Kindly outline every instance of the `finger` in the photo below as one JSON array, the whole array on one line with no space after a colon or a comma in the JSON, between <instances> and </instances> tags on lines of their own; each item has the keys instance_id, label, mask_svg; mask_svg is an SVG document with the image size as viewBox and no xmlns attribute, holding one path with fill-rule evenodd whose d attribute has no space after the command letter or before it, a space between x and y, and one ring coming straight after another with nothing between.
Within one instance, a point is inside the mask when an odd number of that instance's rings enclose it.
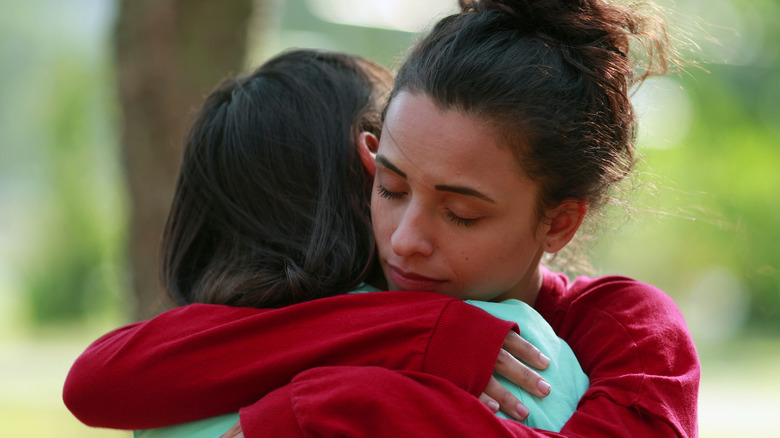
<instances>
[{"instance_id":1,"label":"finger","mask_svg":"<svg viewBox=\"0 0 780 438\"><path fill-rule=\"evenodd\" d=\"M550 385L532 369L518 360L511 354L505 350L501 349L498 356L495 368L495 373L499 374L529 393L538 397L546 397L551 391Z\"/></svg>"},{"instance_id":2,"label":"finger","mask_svg":"<svg viewBox=\"0 0 780 438\"><path fill-rule=\"evenodd\" d=\"M496 413L500 408L500 406L498 402L483 392L479 397L479 399L487 408L491 410L491 412Z\"/></svg>"},{"instance_id":3,"label":"finger","mask_svg":"<svg viewBox=\"0 0 780 438\"><path fill-rule=\"evenodd\" d=\"M485 394L489 397L498 402L501 411L513 418L519 421L525 420L529 414L529 409L506 388L498 382L498 380L492 376L485 390Z\"/></svg>"},{"instance_id":4,"label":"finger","mask_svg":"<svg viewBox=\"0 0 780 438\"><path fill-rule=\"evenodd\" d=\"M516 332L510 330L505 339L503 347L506 350L519 360L538 370L544 370L550 365L550 359L546 356L532 344L523 338Z\"/></svg>"},{"instance_id":5,"label":"finger","mask_svg":"<svg viewBox=\"0 0 780 438\"><path fill-rule=\"evenodd\" d=\"M241 426L240 421L235 423L232 427L223 434L220 438L243 438L244 436Z\"/></svg>"}]
</instances>

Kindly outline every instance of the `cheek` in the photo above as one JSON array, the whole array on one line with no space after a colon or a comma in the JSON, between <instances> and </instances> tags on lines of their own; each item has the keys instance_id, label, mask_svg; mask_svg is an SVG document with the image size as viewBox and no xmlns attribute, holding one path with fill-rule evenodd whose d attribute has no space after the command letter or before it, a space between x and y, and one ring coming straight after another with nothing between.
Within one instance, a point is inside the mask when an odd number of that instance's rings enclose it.
<instances>
[{"instance_id":1,"label":"cheek","mask_svg":"<svg viewBox=\"0 0 780 438\"><path fill-rule=\"evenodd\" d=\"M525 261L534 253L535 249L530 236L526 235L521 236L510 233L488 233L458 245L456 239L451 240L453 246L458 246L457 251L451 253L460 255L456 261L451 259L451 264L458 264L462 266L467 266L469 271L490 272L497 276L511 276L523 267Z\"/></svg>"},{"instance_id":2,"label":"cheek","mask_svg":"<svg viewBox=\"0 0 780 438\"><path fill-rule=\"evenodd\" d=\"M371 208L372 224L376 241L380 248L385 246L389 241L392 231L392 217L384 199L379 196L376 193L372 195Z\"/></svg>"},{"instance_id":3,"label":"cheek","mask_svg":"<svg viewBox=\"0 0 780 438\"><path fill-rule=\"evenodd\" d=\"M474 233L468 236L459 229L454 229L455 232L445 236L439 236L437 250L442 260L454 274L463 281L470 282L483 278L486 272L492 271L500 260L495 255L497 251L497 245L502 245L503 243L481 233Z\"/></svg>"}]
</instances>

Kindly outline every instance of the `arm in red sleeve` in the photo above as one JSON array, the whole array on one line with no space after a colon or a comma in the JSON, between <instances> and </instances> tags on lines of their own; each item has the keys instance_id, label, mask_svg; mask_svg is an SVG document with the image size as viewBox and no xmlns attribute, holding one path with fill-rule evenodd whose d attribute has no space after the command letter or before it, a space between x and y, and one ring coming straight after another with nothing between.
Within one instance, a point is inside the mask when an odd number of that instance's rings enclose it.
<instances>
[{"instance_id":1,"label":"arm in red sleeve","mask_svg":"<svg viewBox=\"0 0 780 438\"><path fill-rule=\"evenodd\" d=\"M591 385L579 404L576 412L559 433L531 429L519 423L495 417L479 404L475 397L432 376L421 376L410 372L364 369L315 369L299 375L293 382L241 411L241 422L246 438L253 438L270 431L276 436L313 436L325 430L323 435L372 436L483 436L544 437L693 437L697 435L696 411L700 368L695 349L681 314L671 299L658 289L629 279L610 277L593 281L579 280L572 285L560 284L552 288L556 293L541 299L536 306L561 336L569 342L591 380Z\"/></svg>"},{"instance_id":2,"label":"arm in red sleeve","mask_svg":"<svg viewBox=\"0 0 780 438\"><path fill-rule=\"evenodd\" d=\"M569 285L561 277L545 273L545 289L557 291L547 296L541 295L536 307L551 324L558 335L568 342L590 379L590 386L579 403L577 410L560 432L564 436L658 437L697 437L697 404L700 368L695 348L682 316L674 302L657 288L623 277L606 277L595 280L581 278Z\"/></svg>"},{"instance_id":3,"label":"arm in red sleeve","mask_svg":"<svg viewBox=\"0 0 780 438\"><path fill-rule=\"evenodd\" d=\"M499 418L482 405L475 396L436 376L410 371L396 371L373 367L321 367L302 372L290 383L240 411L240 420L245 438L256 438L268 436L300 437L339 436L399 437L404 436L445 437L515 437L519 438L645 436L644 432L651 430L658 436L669 436L673 433L663 421L634 415L623 419L611 417L616 413L609 402L599 404L606 410L595 415L578 413L574 415L589 415L576 421L582 429L554 432L530 428L518 422ZM637 429L641 435L633 435Z\"/></svg>"},{"instance_id":4,"label":"arm in red sleeve","mask_svg":"<svg viewBox=\"0 0 780 438\"><path fill-rule=\"evenodd\" d=\"M271 393L256 403L240 411L241 424L245 438L273 436L296 437L349 436L364 436L393 438L414 436L437 437L508 437L517 436L513 431L520 423L498 418L473 396L444 379L428 374L411 371L396 371L373 367L322 367L308 370L300 374L289 384Z\"/></svg>"},{"instance_id":5,"label":"arm in red sleeve","mask_svg":"<svg viewBox=\"0 0 780 438\"><path fill-rule=\"evenodd\" d=\"M271 391L289 383L294 376L309 368L331 365L375 365L391 369L419 371L448 379L464 390L479 394L492 374L498 352L507 333L513 326L459 300L432 293L396 292L376 292L332 297L278 309L257 309L210 305L191 305L169 311L150 320L121 328L97 340L75 362L65 382L63 397L66 405L77 418L91 426L130 429L154 428L236 411L256 401Z\"/></svg>"}]
</instances>

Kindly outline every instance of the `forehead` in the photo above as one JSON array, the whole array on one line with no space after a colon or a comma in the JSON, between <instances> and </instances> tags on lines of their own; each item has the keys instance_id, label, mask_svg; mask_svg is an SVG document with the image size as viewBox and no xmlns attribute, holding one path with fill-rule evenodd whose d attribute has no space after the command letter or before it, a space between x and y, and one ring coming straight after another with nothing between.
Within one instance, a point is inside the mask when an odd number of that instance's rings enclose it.
<instances>
[{"instance_id":1,"label":"forehead","mask_svg":"<svg viewBox=\"0 0 780 438\"><path fill-rule=\"evenodd\" d=\"M521 178L521 173L509 148L491 124L457 110L442 110L426 95L401 92L391 101L386 114L379 152L405 171L422 170L426 175L435 174L441 178L476 178L481 185L491 181L504 182L507 177Z\"/></svg>"}]
</instances>

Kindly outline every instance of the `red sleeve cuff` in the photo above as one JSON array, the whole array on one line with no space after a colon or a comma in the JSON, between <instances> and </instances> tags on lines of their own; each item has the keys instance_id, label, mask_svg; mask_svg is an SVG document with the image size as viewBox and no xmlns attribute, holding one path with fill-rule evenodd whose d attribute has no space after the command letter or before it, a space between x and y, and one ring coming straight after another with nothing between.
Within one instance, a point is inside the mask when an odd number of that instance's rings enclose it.
<instances>
[{"instance_id":1,"label":"red sleeve cuff","mask_svg":"<svg viewBox=\"0 0 780 438\"><path fill-rule=\"evenodd\" d=\"M442 312L428 345L422 370L424 372L438 376L450 381L474 395L478 395L482 393L492 375L498 355L506 335L511 330L518 331L517 324L499 319L476 307L461 301L451 301ZM494 336L495 333L500 333L501 337ZM464 331L464 323L469 329Z\"/></svg>"},{"instance_id":2,"label":"red sleeve cuff","mask_svg":"<svg viewBox=\"0 0 780 438\"><path fill-rule=\"evenodd\" d=\"M304 436L299 427L292 402L291 383L271 392L254 404L241 409L239 413L242 430L245 438L278 437L288 437L292 438Z\"/></svg>"}]
</instances>

